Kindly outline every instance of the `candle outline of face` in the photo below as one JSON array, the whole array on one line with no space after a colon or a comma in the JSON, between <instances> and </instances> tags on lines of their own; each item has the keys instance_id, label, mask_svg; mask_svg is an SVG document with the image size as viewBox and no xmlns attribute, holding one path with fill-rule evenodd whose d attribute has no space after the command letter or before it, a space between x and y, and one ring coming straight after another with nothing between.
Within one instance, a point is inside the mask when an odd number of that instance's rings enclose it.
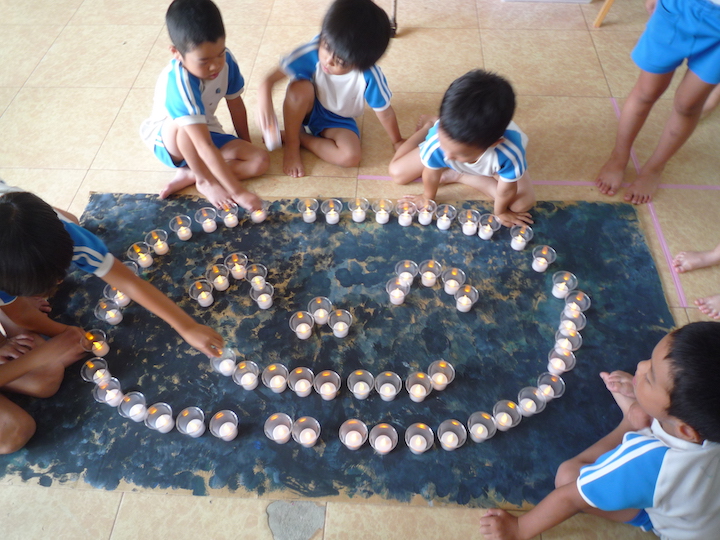
<instances>
[{"instance_id":1,"label":"candle outline of face","mask_svg":"<svg viewBox=\"0 0 720 540\"><path fill-rule=\"evenodd\" d=\"M424 400L428 393L425 387L421 384L415 384L411 386L409 393L412 401L417 402L421 402Z\"/></svg>"},{"instance_id":2,"label":"candle outline of face","mask_svg":"<svg viewBox=\"0 0 720 540\"><path fill-rule=\"evenodd\" d=\"M93 354L97 357L102 357L109 353L110 349L106 341L102 339L92 340L92 350Z\"/></svg>"},{"instance_id":3,"label":"candle outline of face","mask_svg":"<svg viewBox=\"0 0 720 540\"><path fill-rule=\"evenodd\" d=\"M175 423L173 419L171 414L164 413L166 414L162 414L155 419L154 426L155 430L161 433L167 433L173 429Z\"/></svg>"},{"instance_id":4,"label":"candle outline of face","mask_svg":"<svg viewBox=\"0 0 720 540\"><path fill-rule=\"evenodd\" d=\"M305 379L300 379L295 383L294 388L295 393L300 397L305 397L309 395L311 391L312 386L309 380Z\"/></svg>"},{"instance_id":5,"label":"candle outline of face","mask_svg":"<svg viewBox=\"0 0 720 540\"><path fill-rule=\"evenodd\" d=\"M401 226L406 227L411 225L413 220L412 219L412 215L407 211L403 211L398 217L398 221Z\"/></svg>"},{"instance_id":6,"label":"candle outline of face","mask_svg":"<svg viewBox=\"0 0 720 540\"><path fill-rule=\"evenodd\" d=\"M199 437L205 430L205 425L203 421L198 418L196 418L189 421L185 427L186 434L194 437Z\"/></svg>"},{"instance_id":7,"label":"candle outline of face","mask_svg":"<svg viewBox=\"0 0 720 540\"><path fill-rule=\"evenodd\" d=\"M221 361L218 366L219 373L225 376L231 376L235 368L235 363L231 358L226 358Z\"/></svg>"},{"instance_id":8,"label":"candle outline of face","mask_svg":"<svg viewBox=\"0 0 720 540\"><path fill-rule=\"evenodd\" d=\"M315 321L318 325L322 325L326 323L328 319L329 314L328 311L323 308L318 308L313 314Z\"/></svg>"},{"instance_id":9,"label":"candle outline of face","mask_svg":"<svg viewBox=\"0 0 720 540\"><path fill-rule=\"evenodd\" d=\"M534 414L537 410L537 405L533 399L529 398L524 398L519 402L520 407L524 414L530 414L528 415Z\"/></svg>"},{"instance_id":10,"label":"candle outline of face","mask_svg":"<svg viewBox=\"0 0 720 540\"><path fill-rule=\"evenodd\" d=\"M389 211L387 210L383 207L382 207L376 211L376 222L380 224L384 224L388 223L389 219Z\"/></svg>"},{"instance_id":11,"label":"candle outline of face","mask_svg":"<svg viewBox=\"0 0 720 540\"><path fill-rule=\"evenodd\" d=\"M333 325L333 333L335 337L342 338L347 337L349 330L349 325L343 321L339 321Z\"/></svg>"},{"instance_id":12,"label":"candle outline of face","mask_svg":"<svg viewBox=\"0 0 720 540\"><path fill-rule=\"evenodd\" d=\"M552 400L555 396L555 392L551 385L547 384L541 384L538 388L541 396L547 401Z\"/></svg>"},{"instance_id":13,"label":"candle outline of face","mask_svg":"<svg viewBox=\"0 0 720 540\"><path fill-rule=\"evenodd\" d=\"M459 438L455 432L451 431L446 431L440 438L442 447L447 450L453 450L457 448L459 443Z\"/></svg>"},{"instance_id":14,"label":"candle outline of face","mask_svg":"<svg viewBox=\"0 0 720 540\"><path fill-rule=\"evenodd\" d=\"M359 207L358 207L352 210L352 217L353 221L359 223L364 222L364 221L366 217L366 211Z\"/></svg>"},{"instance_id":15,"label":"candle outline of face","mask_svg":"<svg viewBox=\"0 0 720 540\"><path fill-rule=\"evenodd\" d=\"M404 303L405 295L403 291L399 289L394 289L389 293L391 303L394 305L400 305Z\"/></svg>"},{"instance_id":16,"label":"candle outline of face","mask_svg":"<svg viewBox=\"0 0 720 540\"><path fill-rule=\"evenodd\" d=\"M217 228L217 223L214 218L214 216L211 216L206 209L200 210L202 218L201 225L203 229L206 233L210 233L214 232Z\"/></svg>"},{"instance_id":17,"label":"candle outline of face","mask_svg":"<svg viewBox=\"0 0 720 540\"><path fill-rule=\"evenodd\" d=\"M351 430L346 433L344 440L344 444L350 449L356 449L363 445L363 435L359 431L355 430Z\"/></svg>"},{"instance_id":18,"label":"candle outline of face","mask_svg":"<svg viewBox=\"0 0 720 540\"><path fill-rule=\"evenodd\" d=\"M448 377L443 373L435 373L432 377L432 381L434 386L436 390L444 390L448 383Z\"/></svg>"},{"instance_id":19,"label":"candle outline of face","mask_svg":"<svg viewBox=\"0 0 720 540\"><path fill-rule=\"evenodd\" d=\"M393 400L397 394L397 390L395 386L391 383L385 383L380 386L379 392L383 400L388 401Z\"/></svg>"},{"instance_id":20,"label":"candle outline of face","mask_svg":"<svg viewBox=\"0 0 720 540\"><path fill-rule=\"evenodd\" d=\"M377 437L374 442L374 448L378 453L385 454L391 451L393 446L392 439L388 435L382 434Z\"/></svg>"},{"instance_id":21,"label":"candle outline of face","mask_svg":"<svg viewBox=\"0 0 720 540\"><path fill-rule=\"evenodd\" d=\"M268 309L272 306L273 300L272 296L266 293L263 293L258 296L257 300L257 304L260 309Z\"/></svg>"},{"instance_id":22,"label":"candle outline of face","mask_svg":"<svg viewBox=\"0 0 720 540\"><path fill-rule=\"evenodd\" d=\"M356 398L360 399L364 399L369 395L370 391L370 385L364 381L359 381L354 384L352 391Z\"/></svg>"},{"instance_id":23,"label":"candle outline of face","mask_svg":"<svg viewBox=\"0 0 720 540\"><path fill-rule=\"evenodd\" d=\"M237 436L238 430L234 422L230 421L226 421L217 430L219 438L225 441L229 441L233 439Z\"/></svg>"},{"instance_id":24,"label":"candle outline of face","mask_svg":"<svg viewBox=\"0 0 720 540\"><path fill-rule=\"evenodd\" d=\"M253 389L257 386L258 382L258 378L256 374L251 372L248 372L243 374L240 380L241 384L246 390Z\"/></svg>"},{"instance_id":25,"label":"candle outline of face","mask_svg":"<svg viewBox=\"0 0 720 540\"><path fill-rule=\"evenodd\" d=\"M256 224L262 223L267 217L267 211L264 204L262 208L254 211L251 214L251 221Z\"/></svg>"},{"instance_id":26,"label":"candle outline of face","mask_svg":"<svg viewBox=\"0 0 720 540\"><path fill-rule=\"evenodd\" d=\"M152 247L154 252L158 255L163 255L168 253L169 247L166 241L167 235L164 230L162 236L155 231L151 231L149 234L152 240Z\"/></svg>"},{"instance_id":27,"label":"candle outline of face","mask_svg":"<svg viewBox=\"0 0 720 540\"><path fill-rule=\"evenodd\" d=\"M111 309L106 312L105 320L108 324L115 325L119 324L123 320L123 316L119 309Z\"/></svg>"},{"instance_id":28,"label":"candle outline of face","mask_svg":"<svg viewBox=\"0 0 720 540\"><path fill-rule=\"evenodd\" d=\"M321 385L320 390L321 395L325 400L329 400L334 398L338 390L336 385L331 382L326 382Z\"/></svg>"},{"instance_id":29,"label":"candle outline of face","mask_svg":"<svg viewBox=\"0 0 720 540\"><path fill-rule=\"evenodd\" d=\"M450 228L451 224L451 219L446 215L442 215L438 217L437 224L438 229L443 230L447 230Z\"/></svg>"},{"instance_id":30,"label":"candle outline of face","mask_svg":"<svg viewBox=\"0 0 720 540\"><path fill-rule=\"evenodd\" d=\"M301 445L308 447L313 446L316 442L318 435L314 429L310 428L304 428L300 433L298 437Z\"/></svg>"},{"instance_id":31,"label":"candle outline of face","mask_svg":"<svg viewBox=\"0 0 720 540\"><path fill-rule=\"evenodd\" d=\"M457 310L461 312L469 312L473 304L471 299L467 295L463 295L457 299L456 306Z\"/></svg>"},{"instance_id":32,"label":"candle outline of face","mask_svg":"<svg viewBox=\"0 0 720 540\"><path fill-rule=\"evenodd\" d=\"M98 384L98 385L105 382L111 378L111 375L108 369L100 368L94 372L92 378L94 383Z\"/></svg>"},{"instance_id":33,"label":"candle outline of face","mask_svg":"<svg viewBox=\"0 0 720 540\"><path fill-rule=\"evenodd\" d=\"M272 433L272 437L274 441L278 443L283 444L289 441L291 435L291 431L289 427L284 424L281 424L274 427Z\"/></svg>"},{"instance_id":34,"label":"candle outline of face","mask_svg":"<svg viewBox=\"0 0 720 540\"><path fill-rule=\"evenodd\" d=\"M423 435L418 434L411 437L409 444L410 449L418 453L424 452L428 448L428 443L426 439Z\"/></svg>"},{"instance_id":35,"label":"candle outline of face","mask_svg":"<svg viewBox=\"0 0 720 540\"><path fill-rule=\"evenodd\" d=\"M316 213L315 211L309 208L307 208L303 213L303 219L305 223L311 223L315 222L317 218Z\"/></svg>"},{"instance_id":36,"label":"candle outline of face","mask_svg":"<svg viewBox=\"0 0 720 540\"><path fill-rule=\"evenodd\" d=\"M296 329L296 334L299 339L308 339L311 335L311 326L308 324L303 322L298 325Z\"/></svg>"},{"instance_id":37,"label":"candle outline of face","mask_svg":"<svg viewBox=\"0 0 720 540\"><path fill-rule=\"evenodd\" d=\"M132 406L128 412L128 418L136 422L142 421L146 418L147 414L147 410L146 406L140 403L137 403Z\"/></svg>"},{"instance_id":38,"label":"candle outline of face","mask_svg":"<svg viewBox=\"0 0 720 540\"><path fill-rule=\"evenodd\" d=\"M421 276L421 281L423 286L427 287L431 287L435 285L437 278L436 274L429 270L424 272Z\"/></svg>"},{"instance_id":39,"label":"candle outline of face","mask_svg":"<svg viewBox=\"0 0 720 540\"><path fill-rule=\"evenodd\" d=\"M478 441L487 439L489 434L488 430L484 424L480 423L476 423L471 428L471 434L474 440Z\"/></svg>"}]
</instances>

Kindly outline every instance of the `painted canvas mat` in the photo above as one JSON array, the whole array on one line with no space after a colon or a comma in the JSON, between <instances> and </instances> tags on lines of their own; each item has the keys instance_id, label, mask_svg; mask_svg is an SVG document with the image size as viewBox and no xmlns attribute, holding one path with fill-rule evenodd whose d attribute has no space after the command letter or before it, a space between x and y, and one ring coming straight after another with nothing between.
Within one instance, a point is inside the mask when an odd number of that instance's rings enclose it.
<instances>
[{"instance_id":1,"label":"painted canvas mat","mask_svg":"<svg viewBox=\"0 0 720 540\"><path fill-rule=\"evenodd\" d=\"M217 329L240 356L264 367L272 363L338 371L344 381L338 398L324 402L316 392L302 399L289 391L276 395L262 385L250 392L212 370L207 358L189 348L169 326L134 303L125 308L123 323L113 328L95 320L91 310L102 295L103 281L76 273L69 275L52 306L64 322L107 329L111 351L105 358L124 391L141 390L150 402L168 402L176 414L187 406L199 406L207 415L229 408L239 415L239 437L226 443L208 434L194 440L175 431L163 435L122 417L113 408L93 401L91 386L79 377L80 364L71 368L57 396L44 400L17 399L37 419L38 432L24 451L0 458L0 475L39 479L42 485L77 477L98 488L112 489L129 484L142 488L179 488L199 494L248 491L263 496L353 497L360 500L374 495L403 502L419 495L429 500L475 505L536 503L552 489L556 467L614 428L621 415L597 374L601 370L632 369L674 324L633 207L622 204L540 202L535 211L534 238L525 251L512 251L507 228L488 241L465 236L456 222L448 232L433 226L400 227L395 217L386 225L376 224L370 211L365 223L354 223L346 210L337 225L304 223L292 200L273 201L267 221L256 225L241 215L239 227L207 233L194 223L192 239L183 243L171 234L170 251L141 273L195 318ZM423 455L413 455L402 441L409 425L423 421L435 430L443 420L454 418L464 423L473 411L491 411L498 399L516 400L519 389L532 385L545 370L564 302L551 295L553 271L571 270L593 300L575 369L563 375L567 391L541 413L479 445L469 441L454 452L443 451L438 443ZM94 194L82 218L85 226L103 239L117 258L154 228L164 228L176 214L192 215L204 204L189 197L160 202L154 195ZM376 374L390 369L404 378L442 357L454 365L458 376L443 392L434 392L422 403L413 403L404 390L393 402L383 402L377 394L361 402L348 391L344 380L359 367ZM203 276L206 267L239 250L269 269L268 280L276 288L274 307L261 311L249 296L249 283L235 282L204 309L187 296L188 285ZM384 288L399 260L433 260L463 269L481 297L469 313L457 312L454 300L438 285L425 289L417 279L403 306L391 306ZM299 340L288 327L289 317L316 296L326 296L355 317L347 338L335 338L327 326L315 330L309 340ZM345 448L338 439L338 427L348 418L360 418L370 427L386 421L396 428L402 440L392 453L379 457L367 444L355 452ZM265 418L276 412L317 418L323 428L318 445L306 449L292 441L280 446L263 436ZM531 270L531 247L541 244L553 245L559 256L544 275ZM472 201L458 206L489 212L489 204Z\"/></svg>"}]
</instances>

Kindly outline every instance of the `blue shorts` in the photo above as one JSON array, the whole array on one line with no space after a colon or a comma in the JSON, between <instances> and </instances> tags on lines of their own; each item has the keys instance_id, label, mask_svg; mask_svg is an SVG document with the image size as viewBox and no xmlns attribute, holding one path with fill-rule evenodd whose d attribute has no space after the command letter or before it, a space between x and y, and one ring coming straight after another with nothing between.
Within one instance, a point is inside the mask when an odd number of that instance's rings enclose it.
<instances>
[{"instance_id":1,"label":"blue shorts","mask_svg":"<svg viewBox=\"0 0 720 540\"><path fill-rule=\"evenodd\" d=\"M332 128L341 128L348 129L360 137L359 129L354 119L340 116L324 108L316 98L311 112L307 118L303 121L303 125L307 127L313 136L319 136L325 129Z\"/></svg>"},{"instance_id":2,"label":"blue shorts","mask_svg":"<svg viewBox=\"0 0 720 540\"><path fill-rule=\"evenodd\" d=\"M632 53L632 59L644 71L656 74L662 74L672 72L686 59L690 70L703 81L709 84L720 84L720 7L709 0L658 0L655 10Z\"/></svg>"},{"instance_id":3,"label":"blue shorts","mask_svg":"<svg viewBox=\"0 0 720 540\"><path fill-rule=\"evenodd\" d=\"M179 164L175 163L171 155L163 145L155 144L154 149L154 154L164 164L172 168L179 168L187 166L187 162L183 159ZM221 133L211 132L210 133L212 141L216 147L220 149L226 144L239 138L232 135Z\"/></svg>"},{"instance_id":4,"label":"blue shorts","mask_svg":"<svg viewBox=\"0 0 720 540\"><path fill-rule=\"evenodd\" d=\"M649 516L645 510L641 509L635 517L631 520L625 523L637 527L646 532L649 532L653 530L653 526Z\"/></svg>"}]
</instances>

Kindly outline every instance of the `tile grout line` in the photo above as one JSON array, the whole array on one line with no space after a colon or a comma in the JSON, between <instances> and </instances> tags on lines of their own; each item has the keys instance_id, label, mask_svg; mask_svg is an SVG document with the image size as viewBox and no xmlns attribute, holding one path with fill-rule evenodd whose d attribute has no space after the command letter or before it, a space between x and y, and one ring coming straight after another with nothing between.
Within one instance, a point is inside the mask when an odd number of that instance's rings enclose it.
<instances>
[{"instance_id":1,"label":"tile grout line","mask_svg":"<svg viewBox=\"0 0 720 540\"><path fill-rule=\"evenodd\" d=\"M688 308L687 300L681 283L679 277L672 264L672 257L659 221L653 202L651 200L647 205L656 234L675 286L681 308ZM640 170L640 165L634 148L631 148L631 159L638 174ZM616 115L619 120L621 112L616 100L613 96L611 100Z\"/></svg>"},{"instance_id":2,"label":"tile grout line","mask_svg":"<svg viewBox=\"0 0 720 540\"><path fill-rule=\"evenodd\" d=\"M113 535L115 526L116 526L120 508L124 500L124 498L125 492L121 492L121 497L119 502L118 505L109 536L108 535L108 540L111 540Z\"/></svg>"}]
</instances>

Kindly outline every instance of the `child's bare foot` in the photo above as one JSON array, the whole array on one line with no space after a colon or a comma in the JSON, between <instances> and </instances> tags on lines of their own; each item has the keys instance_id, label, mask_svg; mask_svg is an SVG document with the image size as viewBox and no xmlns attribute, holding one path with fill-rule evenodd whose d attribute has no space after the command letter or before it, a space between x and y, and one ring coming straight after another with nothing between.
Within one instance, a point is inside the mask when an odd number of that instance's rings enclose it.
<instances>
[{"instance_id":1,"label":"child's bare foot","mask_svg":"<svg viewBox=\"0 0 720 540\"><path fill-rule=\"evenodd\" d=\"M458 183L462 173L448 167L441 175L440 182L442 184L447 184Z\"/></svg>"},{"instance_id":2,"label":"child's bare foot","mask_svg":"<svg viewBox=\"0 0 720 540\"><path fill-rule=\"evenodd\" d=\"M673 265L677 273L683 273L698 269L720 264L720 249L716 249L704 251L683 251L677 254L673 260Z\"/></svg>"},{"instance_id":3,"label":"child's bare foot","mask_svg":"<svg viewBox=\"0 0 720 540\"><path fill-rule=\"evenodd\" d=\"M295 148L292 148L286 145L284 149L283 164L283 172L287 175L296 178L305 176L305 172L300 153L299 147Z\"/></svg>"},{"instance_id":4,"label":"child's bare foot","mask_svg":"<svg viewBox=\"0 0 720 540\"><path fill-rule=\"evenodd\" d=\"M196 178L193 172L187 167L182 167L177 169L176 175L160 192L159 197L161 200L166 198L170 195L185 188L190 186L196 182Z\"/></svg>"},{"instance_id":5,"label":"child's bare foot","mask_svg":"<svg viewBox=\"0 0 720 540\"><path fill-rule=\"evenodd\" d=\"M718 320L720 319L720 294L709 296L704 298L700 298L695 300L695 304L698 306L700 311L711 318Z\"/></svg>"},{"instance_id":6,"label":"child's bare foot","mask_svg":"<svg viewBox=\"0 0 720 540\"><path fill-rule=\"evenodd\" d=\"M605 383L607 388L613 395L617 393L628 398L635 399L635 395L633 383L633 375L622 371L614 371L610 373L606 372L601 372L600 375Z\"/></svg>"},{"instance_id":7,"label":"child's bare foot","mask_svg":"<svg viewBox=\"0 0 720 540\"><path fill-rule=\"evenodd\" d=\"M426 126L432 126L436 122L439 117L435 115L428 115L422 114L418 119L416 126L415 131L418 131L422 129Z\"/></svg>"},{"instance_id":8,"label":"child's bare foot","mask_svg":"<svg viewBox=\"0 0 720 540\"><path fill-rule=\"evenodd\" d=\"M600 375L622 412L624 416L630 423L633 429L641 429L650 426L652 419L639 405L635 397L633 381L633 376L627 372L619 371L614 371L610 373L601 372Z\"/></svg>"},{"instance_id":9,"label":"child's bare foot","mask_svg":"<svg viewBox=\"0 0 720 540\"><path fill-rule=\"evenodd\" d=\"M601 169L597 176L595 183L601 193L610 196L614 196L624 180L625 168L628 162L623 162L611 156Z\"/></svg>"},{"instance_id":10,"label":"child's bare foot","mask_svg":"<svg viewBox=\"0 0 720 540\"><path fill-rule=\"evenodd\" d=\"M229 194L217 181L213 182L210 182L206 180L197 180L196 185L197 190L204 196L205 196L210 203L217 208L220 208L224 206L231 206L233 202L232 198Z\"/></svg>"},{"instance_id":11,"label":"child's bare foot","mask_svg":"<svg viewBox=\"0 0 720 540\"><path fill-rule=\"evenodd\" d=\"M639 175L632 184L628 187L624 196L624 200L637 205L651 202L652 198L660 183L662 171L657 172L653 171L649 172L640 171Z\"/></svg>"}]
</instances>

